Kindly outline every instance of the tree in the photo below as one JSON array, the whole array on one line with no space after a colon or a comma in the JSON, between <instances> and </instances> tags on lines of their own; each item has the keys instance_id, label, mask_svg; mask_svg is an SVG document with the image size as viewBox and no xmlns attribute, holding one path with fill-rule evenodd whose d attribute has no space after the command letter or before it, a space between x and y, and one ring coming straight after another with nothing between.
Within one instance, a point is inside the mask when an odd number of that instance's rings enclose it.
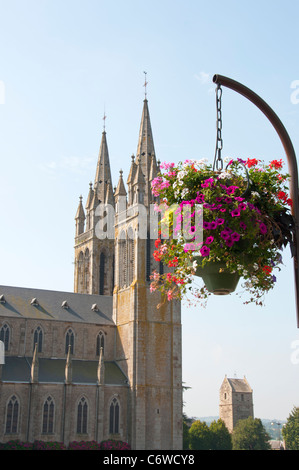
<instances>
[{"instance_id":1,"label":"tree","mask_svg":"<svg viewBox=\"0 0 299 470\"><path fill-rule=\"evenodd\" d=\"M232 448L232 441L231 436L224 422L220 419L211 423L209 428L211 436L211 449L214 450L231 450Z\"/></svg>"},{"instance_id":2,"label":"tree","mask_svg":"<svg viewBox=\"0 0 299 470\"><path fill-rule=\"evenodd\" d=\"M207 450L211 449L211 434L208 425L204 422L197 420L191 426L189 430L189 448L192 450Z\"/></svg>"},{"instance_id":3,"label":"tree","mask_svg":"<svg viewBox=\"0 0 299 470\"><path fill-rule=\"evenodd\" d=\"M287 420L287 421L286 425L282 428L282 434L285 441L285 445L287 450L299 450L299 407L294 407Z\"/></svg>"},{"instance_id":4,"label":"tree","mask_svg":"<svg viewBox=\"0 0 299 470\"><path fill-rule=\"evenodd\" d=\"M265 429L260 419L253 419L253 417L248 417L250 418L239 420L237 423L233 431L232 436L232 440L233 450L270 450L271 448L269 441L270 438Z\"/></svg>"},{"instance_id":5,"label":"tree","mask_svg":"<svg viewBox=\"0 0 299 470\"><path fill-rule=\"evenodd\" d=\"M183 421L183 448L184 450L188 450L189 448L189 428L186 422L187 421Z\"/></svg>"}]
</instances>

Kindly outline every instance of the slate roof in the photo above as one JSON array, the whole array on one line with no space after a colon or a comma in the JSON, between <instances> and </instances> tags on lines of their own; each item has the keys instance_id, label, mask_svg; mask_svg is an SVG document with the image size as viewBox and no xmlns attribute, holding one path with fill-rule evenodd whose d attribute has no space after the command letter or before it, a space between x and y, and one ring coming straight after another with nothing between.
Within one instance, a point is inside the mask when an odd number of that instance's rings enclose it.
<instances>
[{"instance_id":1,"label":"slate roof","mask_svg":"<svg viewBox=\"0 0 299 470\"><path fill-rule=\"evenodd\" d=\"M2 367L2 381L5 382L29 383L30 381L32 358L11 356L5 356L5 363ZM65 379L65 369L66 359L44 358L38 358L38 371L39 369L38 379L39 383L64 383ZM72 368L72 383L81 384L97 384L97 375L98 361L78 360L73 359L71 362ZM128 380L116 362L112 361L104 361L105 368L104 381L105 385L126 385Z\"/></svg>"},{"instance_id":2,"label":"slate roof","mask_svg":"<svg viewBox=\"0 0 299 470\"><path fill-rule=\"evenodd\" d=\"M235 392L242 392L240 393L252 392L252 391L246 380L242 379L231 378L227 378L228 381L232 388L232 391Z\"/></svg>"},{"instance_id":3,"label":"slate roof","mask_svg":"<svg viewBox=\"0 0 299 470\"><path fill-rule=\"evenodd\" d=\"M45 290L30 288L25 288L6 286L0 286L0 298L4 296L4 304L0 299L0 316L24 318L29 318L49 320L79 322L99 324L114 324L112 319L113 301L113 296L83 294ZM98 311L91 310L94 304L98 306ZM37 299L37 305L31 305L33 299ZM68 308L62 308L63 302L67 302Z\"/></svg>"}]
</instances>

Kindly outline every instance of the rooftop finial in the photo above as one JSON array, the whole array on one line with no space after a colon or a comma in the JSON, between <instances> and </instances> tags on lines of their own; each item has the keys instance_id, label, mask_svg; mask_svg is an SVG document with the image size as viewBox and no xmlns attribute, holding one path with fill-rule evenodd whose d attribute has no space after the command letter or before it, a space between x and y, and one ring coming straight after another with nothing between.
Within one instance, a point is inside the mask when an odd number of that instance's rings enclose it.
<instances>
[{"instance_id":1,"label":"rooftop finial","mask_svg":"<svg viewBox=\"0 0 299 470\"><path fill-rule=\"evenodd\" d=\"M103 128L104 133L105 131L105 122L107 117L105 113L105 108L104 111L103 122L104 120Z\"/></svg>"},{"instance_id":2,"label":"rooftop finial","mask_svg":"<svg viewBox=\"0 0 299 470\"><path fill-rule=\"evenodd\" d=\"M147 99L147 85L148 83L146 79L147 74L148 73L144 71L145 77L144 88L145 86L145 99Z\"/></svg>"}]
</instances>

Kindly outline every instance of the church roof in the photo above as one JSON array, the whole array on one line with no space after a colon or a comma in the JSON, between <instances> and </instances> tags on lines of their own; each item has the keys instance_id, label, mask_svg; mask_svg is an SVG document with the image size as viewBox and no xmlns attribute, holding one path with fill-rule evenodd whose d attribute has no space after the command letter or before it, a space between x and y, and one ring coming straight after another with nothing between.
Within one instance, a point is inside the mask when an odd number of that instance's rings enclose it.
<instances>
[{"instance_id":1,"label":"church roof","mask_svg":"<svg viewBox=\"0 0 299 470\"><path fill-rule=\"evenodd\" d=\"M231 387L233 392L242 392L240 393L252 392L252 390L249 385L246 379L231 378L227 378L227 380L229 383Z\"/></svg>"},{"instance_id":2,"label":"church roof","mask_svg":"<svg viewBox=\"0 0 299 470\"><path fill-rule=\"evenodd\" d=\"M32 357L27 357L5 356L5 363L2 367L2 381L7 382L30 383L31 371ZM65 379L65 371L66 359L44 358L38 357L38 383L64 383ZM98 361L80 360L72 359L72 383L83 384L97 384L97 375ZM126 385L127 379L123 372L115 361L105 361L105 374L104 381L105 385Z\"/></svg>"},{"instance_id":3,"label":"church roof","mask_svg":"<svg viewBox=\"0 0 299 470\"><path fill-rule=\"evenodd\" d=\"M113 302L112 296L81 294L75 293L16 287L6 286L0 286L0 296L4 296L0 303L0 316L24 318L28 318L77 322L114 325L112 318ZM96 303L97 308L93 308Z\"/></svg>"}]
</instances>

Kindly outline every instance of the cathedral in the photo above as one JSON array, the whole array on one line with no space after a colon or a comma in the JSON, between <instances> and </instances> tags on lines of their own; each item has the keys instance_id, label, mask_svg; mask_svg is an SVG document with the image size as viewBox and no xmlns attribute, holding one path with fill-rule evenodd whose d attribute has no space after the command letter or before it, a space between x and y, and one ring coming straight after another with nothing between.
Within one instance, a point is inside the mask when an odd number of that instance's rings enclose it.
<instances>
[{"instance_id":1,"label":"cathedral","mask_svg":"<svg viewBox=\"0 0 299 470\"><path fill-rule=\"evenodd\" d=\"M113 188L106 131L103 129L94 181L90 186L85 205L81 196L75 219L74 292L65 292L6 286L0 286L0 339L4 348L4 363L0 365L0 442L4 443L14 439L31 442L38 440L63 442L67 445L73 441L102 441L110 438L125 441L134 449L182 449L182 365L181 342L181 307L178 301L163 303L159 309L160 293L150 291L150 274L155 269L163 270L152 257L155 241L150 225L154 200L151 190L151 182L159 170L159 163L156 158L147 99L145 95L136 155L131 157L131 167L125 183L122 170L117 185Z\"/></svg>"}]
</instances>

